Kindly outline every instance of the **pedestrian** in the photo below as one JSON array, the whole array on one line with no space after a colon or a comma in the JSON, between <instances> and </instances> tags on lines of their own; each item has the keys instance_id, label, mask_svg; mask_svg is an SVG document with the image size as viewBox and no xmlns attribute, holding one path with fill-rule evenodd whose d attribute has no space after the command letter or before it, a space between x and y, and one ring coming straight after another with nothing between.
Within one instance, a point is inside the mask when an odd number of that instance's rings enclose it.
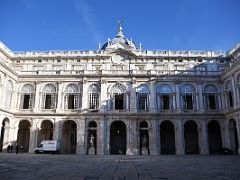
<instances>
[{"instance_id":1,"label":"pedestrian","mask_svg":"<svg viewBox=\"0 0 240 180\"><path fill-rule=\"evenodd\" d=\"M8 144L7 149L8 154L10 152L11 144Z\"/></svg>"},{"instance_id":2,"label":"pedestrian","mask_svg":"<svg viewBox=\"0 0 240 180\"><path fill-rule=\"evenodd\" d=\"M19 148L18 144L16 144L15 148L16 154L18 154Z\"/></svg>"},{"instance_id":3,"label":"pedestrian","mask_svg":"<svg viewBox=\"0 0 240 180\"><path fill-rule=\"evenodd\" d=\"M11 154L13 151L13 144L11 144L10 149Z\"/></svg>"}]
</instances>

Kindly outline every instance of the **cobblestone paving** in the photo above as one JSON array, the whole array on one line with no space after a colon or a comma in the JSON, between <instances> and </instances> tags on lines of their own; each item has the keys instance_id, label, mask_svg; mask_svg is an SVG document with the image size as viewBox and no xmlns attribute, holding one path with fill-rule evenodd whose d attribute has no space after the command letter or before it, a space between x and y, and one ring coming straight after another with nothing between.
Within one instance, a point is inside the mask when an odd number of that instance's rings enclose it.
<instances>
[{"instance_id":1,"label":"cobblestone paving","mask_svg":"<svg viewBox=\"0 0 240 180\"><path fill-rule=\"evenodd\" d=\"M138 179L146 180L150 179L163 180L170 180L174 179L181 180L219 180L240 180L240 156L219 156L191 155L179 156L175 155L167 156L108 156L106 155L102 156L68 155L33 154L14 154L0 153L0 180L11 179L32 179L52 179L63 180L78 179L91 180L100 179L104 180L111 179L127 179L131 180Z\"/></svg>"}]
</instances>

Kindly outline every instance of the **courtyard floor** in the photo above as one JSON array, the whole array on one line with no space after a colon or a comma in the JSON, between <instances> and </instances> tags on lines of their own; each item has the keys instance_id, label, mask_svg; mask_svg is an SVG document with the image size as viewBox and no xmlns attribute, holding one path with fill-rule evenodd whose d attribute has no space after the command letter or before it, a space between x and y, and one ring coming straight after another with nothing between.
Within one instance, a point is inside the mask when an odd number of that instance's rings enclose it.
<instances>
[{"instance_id":1,"label":"courtyard floor","mask_svg":"<svg viewBox=\"0 0 240 180\"><path fill-rule=\"evenodd\" d=\"M105 180L110 179L131 179L129 180L139 179L146 180L151 179L170 180L174 179L181 180L219 180L217 179L226 180L240 180L240 156L206 155L188 155L180 156L176 155L146 156L121 156L117 155L113 156L107 155L97 156L91 155L62 155L40 154L28 154L0 153L0 180L11 179L53 179L62 180L79 179L90 180L101 179Z\"/></svg>"}]
</instances>

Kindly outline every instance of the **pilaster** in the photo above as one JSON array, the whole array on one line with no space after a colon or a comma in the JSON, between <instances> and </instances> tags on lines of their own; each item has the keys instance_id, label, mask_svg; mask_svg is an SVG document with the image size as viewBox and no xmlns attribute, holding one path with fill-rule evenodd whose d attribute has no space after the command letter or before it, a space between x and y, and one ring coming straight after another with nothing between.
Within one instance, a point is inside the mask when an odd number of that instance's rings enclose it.
<instances>
[{"instance_id":1,"label":"pilaster","mask_svg":"<svg viewBox=\"0 0 240 180\"><path fill-rule=\"evenodd\" d=\"M175 135L176 143L176 154L181 155L185 154L184 145L184 135L182 122L183 121L179 120L174 121L176 122L175 133L176 131Z\"/></svg>"},{"instance_id":2,"label":"pilaster","mask_svg":"<svg viewBox=\"0 0 240 180\"><path fill-rule=\"evenodd\" d=\"M200 138L200 154L209 154L208 141L207 128L207 124L205 119L201 119L201 123L200 134L201 135Z\"/></svg>"},{"instance_id":3,"label":"pilaster","mask_svg":"<svg viewBox=\"0 0 240 180\"><path fill-rule=\"evenodd\" d=\"M160 135L158 121L157 119L149 121L151 122L151 127L149 129L149 147L150 155L157 155L159 154L158 149L157 142L160 142L159 137L159 133Z\"/></svg>"},{"instance_id":4,"label":"pilaster","mask_svg":"<svg viewBox=\"0 0 240 180\"><path fill-rule=\"evenodd\" d=\"M85 138L85 120L79 121L79 125L78 123L79 126L77 128L77 143L76 154L86 154L87 150L86 152L85 141L84 142Z\"/></svg>"}]
</instances>

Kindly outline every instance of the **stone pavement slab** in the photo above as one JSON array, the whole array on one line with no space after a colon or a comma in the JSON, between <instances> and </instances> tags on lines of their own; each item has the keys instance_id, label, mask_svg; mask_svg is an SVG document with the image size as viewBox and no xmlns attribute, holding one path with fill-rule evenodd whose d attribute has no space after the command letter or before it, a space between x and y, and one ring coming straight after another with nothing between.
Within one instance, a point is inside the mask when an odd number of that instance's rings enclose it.
<instances>
[{"instance_id":1,"label":"stone pavement slab","mask_svg":"<svg viewBox=\"0 0 240 180\"><path fill-rule=\"evenodd\" d=\"M0 180L23 179L29 180L38 179L46 179L69 180L73 179L93 180L100 179L104 180L111 179L115 180L119 179L130 180L139 179L146 180L150 179L167 180L219 180L217 179L226 180L240 180L240 156L206 155L184 155L180 156L176 155L152 156L125 156L101 155L91 156L83 155L66 155L38 154L28 154L0 153Z\"/></svg>"}]
</instances>

